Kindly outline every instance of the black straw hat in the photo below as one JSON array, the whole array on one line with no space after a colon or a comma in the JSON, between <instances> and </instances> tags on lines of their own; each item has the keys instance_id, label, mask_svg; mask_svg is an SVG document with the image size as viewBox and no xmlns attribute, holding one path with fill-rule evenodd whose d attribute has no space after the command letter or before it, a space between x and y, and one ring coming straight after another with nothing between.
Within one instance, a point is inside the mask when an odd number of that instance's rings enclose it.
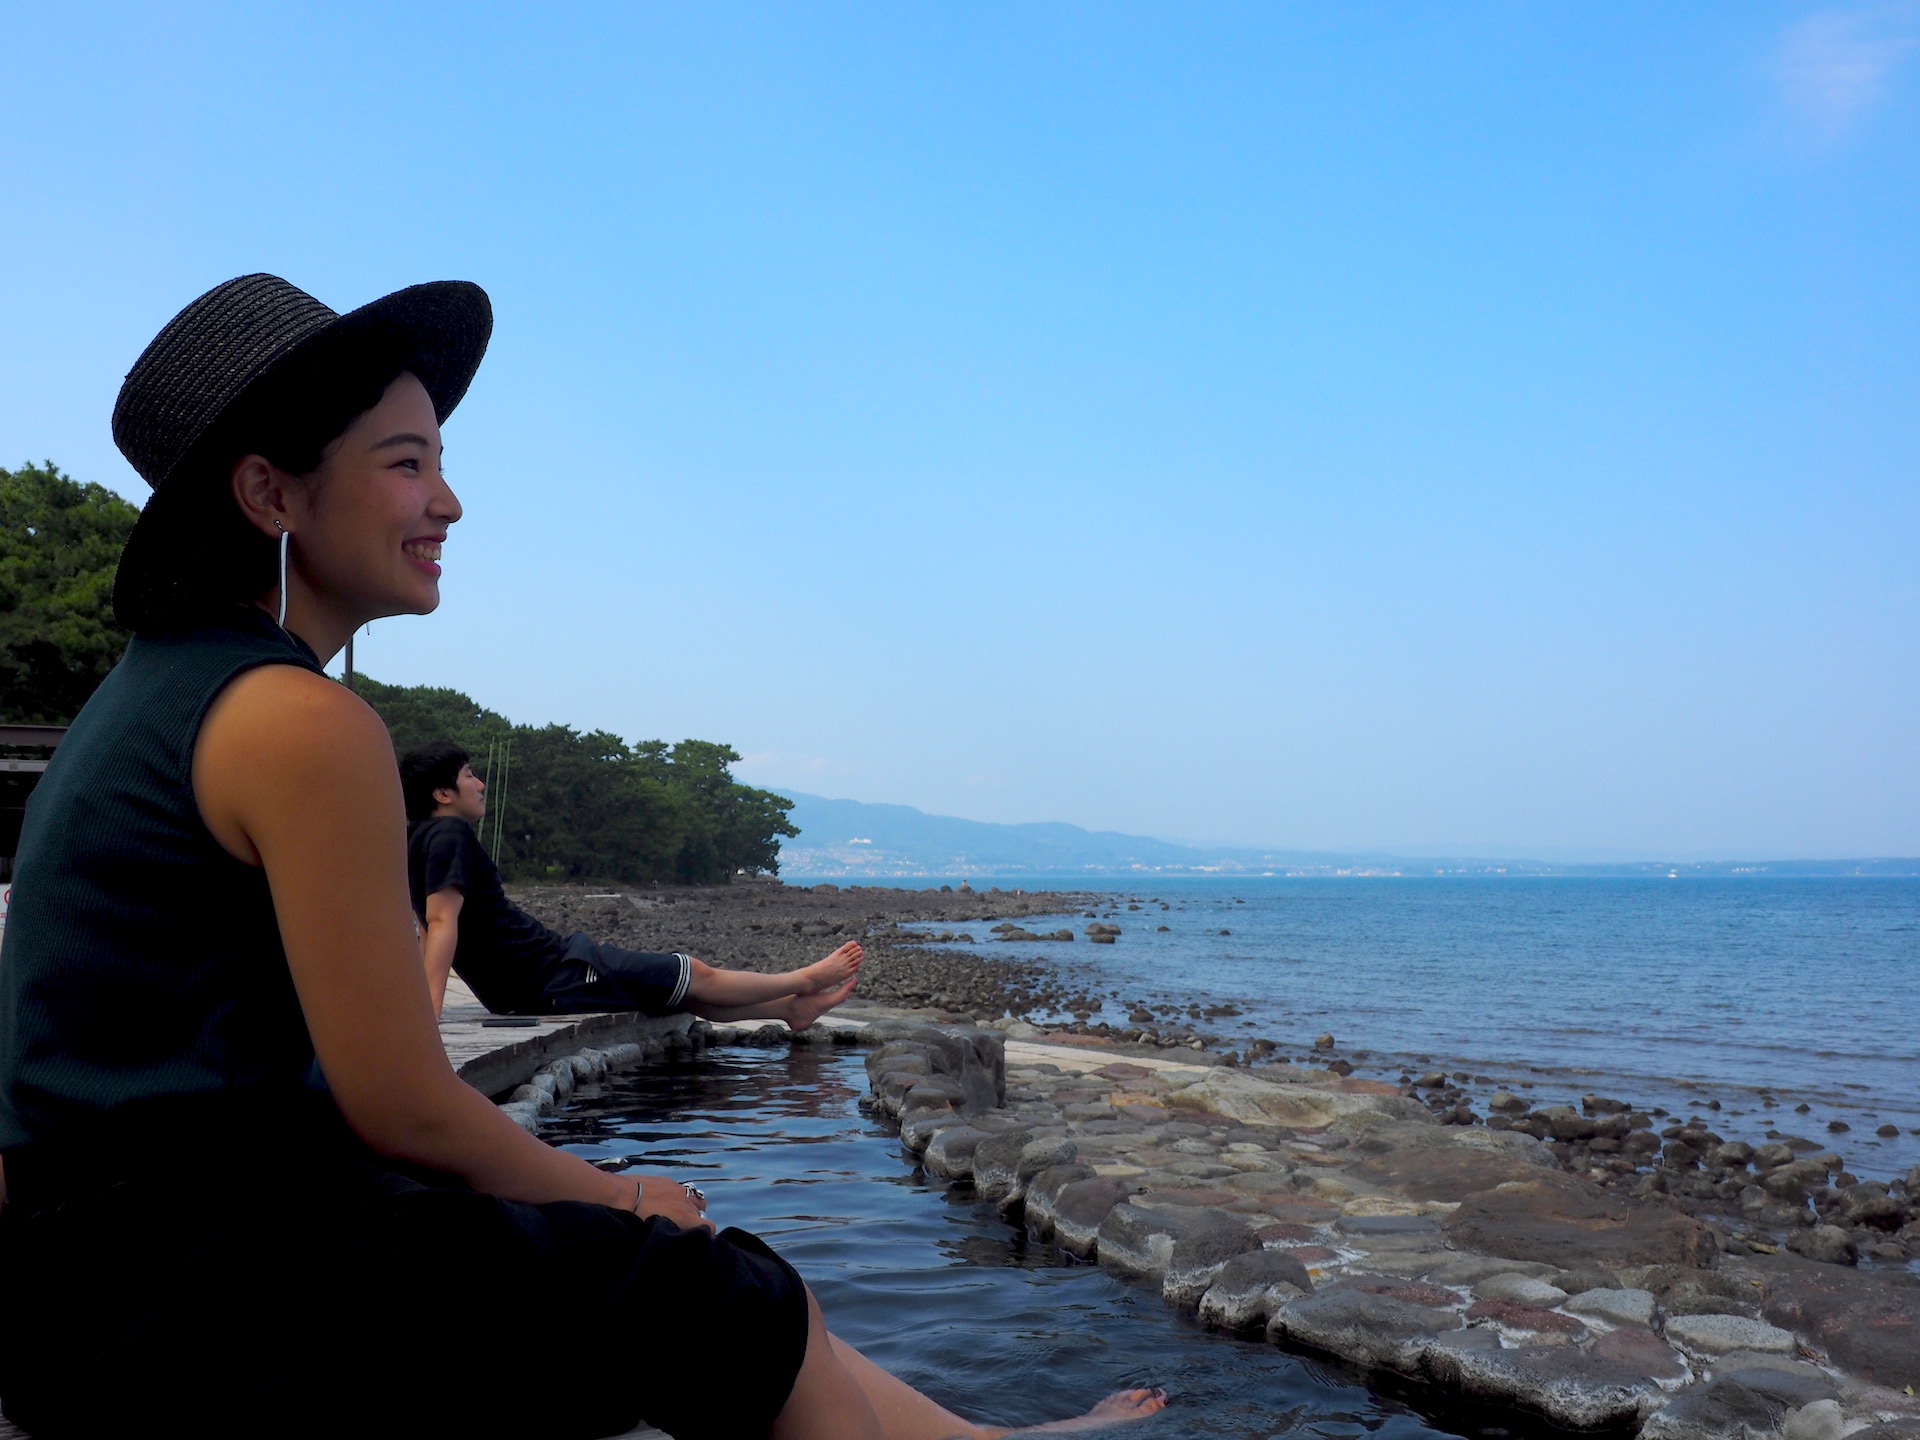
<instances>
[{"instance_id":1,"label":"black straw hat","mask_svg":"<svg viewBox=\"0 0 1920 1440\"><path fill-rule=\"evenodd\" d=\"M155 489L124 549L115 581L114 604L124 623L158 612L180 584L179 531L207 504L189 462L222 431L222 423L297 361L311 360L324 347L374 336L403 349L406 369L419 378L443 423L462 399L486 350L492 326L491 302L479 285L449 280L411 286L342 315L288 282L270 274L250 274L219 284L183 308L147 347L125 378L112 416L113 439L136 471Z\"/></svg>"}]
</instances>

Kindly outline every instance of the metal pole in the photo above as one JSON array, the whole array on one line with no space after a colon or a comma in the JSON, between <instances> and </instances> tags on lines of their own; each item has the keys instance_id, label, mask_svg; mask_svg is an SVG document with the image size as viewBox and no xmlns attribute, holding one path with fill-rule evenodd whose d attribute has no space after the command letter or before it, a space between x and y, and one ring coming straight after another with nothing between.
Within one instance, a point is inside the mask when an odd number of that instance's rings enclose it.
<instances>
[{"instance_id":1,"label":"metal pole","mask_svg":"<svg viewBox=\"0 0 1920 1440\"><path fill-rule=\"evenodd\" d=\"M349 691L353 690L354 665L353 660L354 641L351 634L346 641L343 680L346 687Z\"/></svg>"}]
</instances>

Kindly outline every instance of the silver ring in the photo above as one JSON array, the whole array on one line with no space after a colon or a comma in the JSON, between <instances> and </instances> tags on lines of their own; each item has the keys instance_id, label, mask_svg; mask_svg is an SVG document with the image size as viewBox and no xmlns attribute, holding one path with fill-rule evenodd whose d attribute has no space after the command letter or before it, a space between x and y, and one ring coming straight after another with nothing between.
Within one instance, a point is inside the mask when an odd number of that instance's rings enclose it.
<instances>
[{"instance_id":1,"label":"silver ring","mask_svg":"<svg viewBox=\"0 0 1920 1440\"><path fill-rule=\"evenodd\" d=\"M704 1207L706 1203L706 1197L700 1189L687 1182L680 1182L687 1195L697 1206Z\"/></svg>"}]
</instances>

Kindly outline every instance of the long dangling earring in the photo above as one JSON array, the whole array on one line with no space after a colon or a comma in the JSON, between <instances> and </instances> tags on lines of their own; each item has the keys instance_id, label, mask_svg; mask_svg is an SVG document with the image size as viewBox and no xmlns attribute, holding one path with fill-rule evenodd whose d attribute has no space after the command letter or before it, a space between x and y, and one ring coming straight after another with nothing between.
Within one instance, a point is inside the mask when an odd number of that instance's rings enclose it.
<instances>
[{"instance_id":1,"label":"long dangling earring","mask_svg":"<svg viewBox=\"0 0 1920 1440\"><path fill-rule=\"evenodd\" d=\"M277 623L284 629L287 606L287 575L290 534L279 520L275 519L275 524L280 533L278 552L278 567L279 579Z\"/></svg>"}]
</instances>

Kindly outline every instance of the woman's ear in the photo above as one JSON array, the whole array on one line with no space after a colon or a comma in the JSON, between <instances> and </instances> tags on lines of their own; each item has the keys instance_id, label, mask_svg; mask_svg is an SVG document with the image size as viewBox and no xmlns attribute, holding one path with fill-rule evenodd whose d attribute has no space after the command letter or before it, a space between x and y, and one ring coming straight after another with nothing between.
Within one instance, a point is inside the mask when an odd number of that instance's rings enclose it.
<instances>
[{"instance_id":1,"label":"woman's ear","mask_svg":"<svg viewBox=\"0 0 1920 1440\"><path fill-rule=\"evenodd\" d=\"M292 517L287 507L289 495L288 477L263 456L248 453L236 462L231 473L231 486L237 504L250 523L270 538L277 539L282 529L293 531Z\"/></svg>"}]
</instances>

